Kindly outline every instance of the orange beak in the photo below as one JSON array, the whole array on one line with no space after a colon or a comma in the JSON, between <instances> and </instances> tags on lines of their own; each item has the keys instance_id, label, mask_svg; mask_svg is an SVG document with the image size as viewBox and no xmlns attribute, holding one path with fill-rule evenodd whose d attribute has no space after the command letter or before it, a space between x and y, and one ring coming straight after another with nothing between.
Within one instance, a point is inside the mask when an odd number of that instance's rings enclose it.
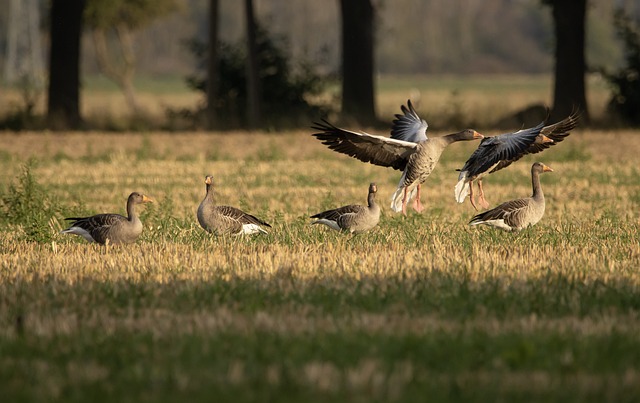
<instances>
[{"instance_id":1,"label":"orange beak","mask_svg":"<svg viewBox=\"0 0 640 403\"><path fill-rule=\"evenodd\" d=\"M154 200L145 195L143 195L142 199L143 203L152 202L154 202Z\"/></svg>"},{"instance_id":2,"label":"orange beak","mask_svg":"<svg viewBox=\"0 0 640 403\"><path fill-rule=\"evenodd\" d=\"M541 135L543 145L545 143L554 143L554 140L542 134Z\"/></svg>"},{"instance_id":3,"label":"orange beak","mask_svg":"<svg viewBox=\"0 0 640 403\"><path fill-rule=\"evenodd\" d=\"M543 166L543 172L553 172L553 169L548 166L544 165Z\"/></svg>"},{"instance_id":4,"label":"orange beak","mask_svg":"<svg viewBox=\"0 0 640 403\"><path fill-rule=\"evenodd\" d=\"M476 131L474 131L474 135L473 138L476 139L483 139L484 137L484 136Z\"/></svg>"}]
</instances>

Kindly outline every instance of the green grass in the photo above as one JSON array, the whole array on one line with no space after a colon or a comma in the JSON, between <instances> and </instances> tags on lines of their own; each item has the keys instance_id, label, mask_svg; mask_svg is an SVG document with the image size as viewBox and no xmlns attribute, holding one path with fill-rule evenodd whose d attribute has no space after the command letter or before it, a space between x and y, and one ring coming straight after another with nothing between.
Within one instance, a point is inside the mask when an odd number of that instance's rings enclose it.
<instances>
[{"instance_id":1,"label":"green grass","mask_svg":"<svg viewBox=\"0 0 640 403\"><path fill-rule=\"evenodd\" d=\"M5 135L6 157L0 160L0 386L3 402L45 401L289 401L293 402L448 401L632 402L640 399L640 237L638 206L640 171L635 167L640 135L633 131L614 133L578 131L561 144L535 157L527 157L484 181L490 204L530 193L529 165L538 158L556 170L541 177L548 204L544 219L533 228L514 234L465 225L475 212L469 205L452 203L456 171L476 145L453 145L424 186L425 213L405 216L390 213L387 203L400 174L332 153L304 132L273 134L74 134L52 137L48 134ZM78 237L59 235L64 216L123 211L127 194L135 189L151 196L157 201L139 209L145 232L135 244L119 247L92 246ZM204 174L215 174L219 203L241 207L274 225L269 235L253 237L212 237L198 226L194 212L204 193ZM310 214L348 203L365 203L367 184L377 181L383 213L380 225L370 232L353 237L310 224Z\"/></svg>"}]
</instances>

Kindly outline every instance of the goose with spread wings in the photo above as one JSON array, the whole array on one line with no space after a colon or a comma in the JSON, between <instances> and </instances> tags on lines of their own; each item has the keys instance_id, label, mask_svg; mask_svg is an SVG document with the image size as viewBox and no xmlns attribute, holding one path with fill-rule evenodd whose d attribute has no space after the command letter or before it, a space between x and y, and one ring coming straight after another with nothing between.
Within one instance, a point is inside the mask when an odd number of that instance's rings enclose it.
<instances>
[{"instance_id":1,"label":"goose with spread wings","mask_svg":"<svg viewBox=\"0 0 640 403\"><path fill-rule=\"evenodd\" d=\"M476 181L478 189L478 202L485 210L489 205L484 196L482 185L482 180L484 176L505 168L525 155L539 153L564 140L577 125L579 118L579 113L574 113L557 123L547 126L545 121L534 127L511 133L507 133L483 139L478 147L466 162L460 171L458 182L455 187L455 198L458 203L463 203L468 194L472 206L477 210L477 206L473 190L473 182Z\"/></svg>"},{"instance_id":2,"label":"goose with spread wings","mask_svg":"<svg viewBox=\"0 0 640 403\"><path fill-rule=\"evenodd\" d=\"M427 138L426 133L427 126L425 121L421 120L409 102L409 108L402 107L404 115L397 115L392 131L398 138L391 138L347 130L339 128L324 120L320 123L316 122L311 128L320 131L312 135L334 151L345 154L366 162L403 171L398 186L391 199L391 209L396 212L402 211L406 216L406 204L414 198L413 208L419 212L423 210L420 200L421 185L428 177L435 167L443 151L448 145L458 141L466 141L484 138L481 134L472 129L468 129L455 133L439 137Z\"/></svg>"}]
</instances>

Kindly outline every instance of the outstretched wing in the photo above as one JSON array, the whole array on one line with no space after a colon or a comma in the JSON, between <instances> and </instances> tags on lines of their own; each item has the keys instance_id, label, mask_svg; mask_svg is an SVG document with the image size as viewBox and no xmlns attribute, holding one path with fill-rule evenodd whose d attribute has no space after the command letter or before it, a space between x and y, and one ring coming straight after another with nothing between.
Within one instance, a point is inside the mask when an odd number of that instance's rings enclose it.
<instances>
[{"instance_id":1,"label":"outstretched wing","mask_svg":"<svg viewBox=\"0 0 640 403\"><path fill-rule=\"evenodd\" d=\"M580 112L574 112L568 117L557 123L543 127L540 133L550 138L554 142L548 143L534 142L521 154L517 155L512 159L500 161L500 163L489 172L492 173L504 168L528 154L533 154L541 152L558 143L563 141L566 137L570 135L570 131L576 128L578 124L581 115Z\"/></svg>"},{"instance_id":2,"label":"outstretched wing","mask_svg":"<svg viewBox=\"0 0 640 403\"><path fill-rule=\"evenodd\" d=\"M428 140L427 139L426 133L428 126L427 122L419 117L410 100L407 101L408 108L403 105L400 107L404 115L396 114L391 131L391 138L399 140L417 143Z\"/></svg>"},{"instance_id":3,"label":"outstretched wing","mask_svg":"<svg viewBox=\"0 0 640 403\"><path fill-rule=\"evenodd\" d=\"M466 162L461 171L467 172L467 178L473 178L492 169L501 161L508 160L512 160L525 153L540 133L544 126L544 121L535 127L521 130L516 132L503 134L483 139L478 147Z\"/></svg>"},{"instance_id":4,"label":"outstretched wing","mask_svg":"<svg viewBox=\"0 0 640 403\"><path fill-rule=\"evenodd\" d=\"M416 150L417 143L410 142L372 135L363 132L359 133L338 128L328 122L324 119L322 123L315 122L312 128L321 132L311 134L320 140L332 150L354 157L364 162L368 162L380 166L391 167L398 170L404 170L409 156Z\"/></svg>"}]
</instances>

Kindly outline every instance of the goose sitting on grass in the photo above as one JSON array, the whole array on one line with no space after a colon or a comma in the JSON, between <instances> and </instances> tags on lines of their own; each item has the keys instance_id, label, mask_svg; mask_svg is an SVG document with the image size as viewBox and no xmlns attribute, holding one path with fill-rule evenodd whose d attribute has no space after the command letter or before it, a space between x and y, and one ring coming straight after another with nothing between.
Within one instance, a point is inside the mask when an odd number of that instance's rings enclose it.
<instances>
[{"instance_id":1,"label":"goose sitting on grass","mask_svg":"<svg viewBox=\"0 0 640 403\"><path fill-rule=\"evenodd\" d=\"M397 189L392 196L391 209L396 212L402 211L406 216L406 204L415 197L413 208L420 213L423 209L420 200L421 184L425 182L437 164L444 149L449 145L455 142L482 139L482 135L474 130L470 129L439 137L427 138L426 133L427 123L419 117L409 101L409 108L402 107L403 115L396 115L392 132L392 138L351 131L339 128L324 120L320 123L315 122L312 128L320 131L312 135L333 150L379 166L390 167L403 171Z\"/></svg>"},{"instance_id":2,"label":"goose sitting on grass","mask_svg":"<svg viewBox=\"0 0 640 403\"><path fill-rule=\"evenodd\" d=\"M147 196L137 192L132 192L128 198L126 206L127 213L127 217L117 214L102 214L86 217L76 217L64 218L73 222L70 227L60 232L78 235L90 242L96 242L100 244L126 244L135 242L142 232L143 228L142 223L135 212L135 205L154 201Z\"/></svg>"},{"instance_id":3,"label":"goose sitting on grass","mask_svg":"<svg viewBox=\"0 0 640 403\"><path fill-rule=\"evenodd\" d=\"M539 153L564 140L577 125L579 118L579 113L574 113L559 122L552 125L547 125L543 122L535 127L518 131L513 133L508 133L486 138L481 141L478 147L466 162L460 172L458 182L455 187L455 198L458 203L463 203L468 194L472 205L477 211L477 207L473 191L473 182L476 181L478 188L480 206L486 209L489 205L484 196L482 185L482 180L485 176L505 168L525 155Z\"/></svg>"},{"instance_id":4,"label":"goose sitting on grass","mask_svg":"<svg viewBox=\"0 0 640 403\"><path fill-rule=\"evenodd\" d=\"M472 226L482 224L491 226L509 231L518 231L538 223L543 216L545 211L545 198L541 186L539 177L541 173L554 171L550 168L539 161L532 165L531 172L533 193L531 197L513 200L503 203L492 209L479 214L473 217L469 224Z\"/></svg>"},{"instance_id":5,"label":"goose sitting on grass","mask_svg":"<svg viewBox=\"0 0 640 403\"><path fill-rule=\"evenodd\" d=\"M368 198L368 206L356 205L349 205L334 209L329 210L316 214L310 217L318 219L311 224L323 224L335 230L348 232L354 234L365 232L373 228L379 223L380 215L380 208L375 201L375 196L377 191L377 187L375 183L371 183L369 187Z\"/></svg>"},{"instance_id":6,"label":"goose sitting on grass","mask_svg":"<svg viewBox=\"0 0 640 403\"><path fill-rule=\"evenodd\" d=\"M219 235L229 234L234 235L263 233L264 234L269 233L262 227L272 227L268 223L252 215L248 214L237 208L229 206L219 206L215 204L214 197L213 175L207 175L205 179L206 189L206 194L197 211L197 217L199 224L207 231Z\"/></svg>"}]
</instances>

